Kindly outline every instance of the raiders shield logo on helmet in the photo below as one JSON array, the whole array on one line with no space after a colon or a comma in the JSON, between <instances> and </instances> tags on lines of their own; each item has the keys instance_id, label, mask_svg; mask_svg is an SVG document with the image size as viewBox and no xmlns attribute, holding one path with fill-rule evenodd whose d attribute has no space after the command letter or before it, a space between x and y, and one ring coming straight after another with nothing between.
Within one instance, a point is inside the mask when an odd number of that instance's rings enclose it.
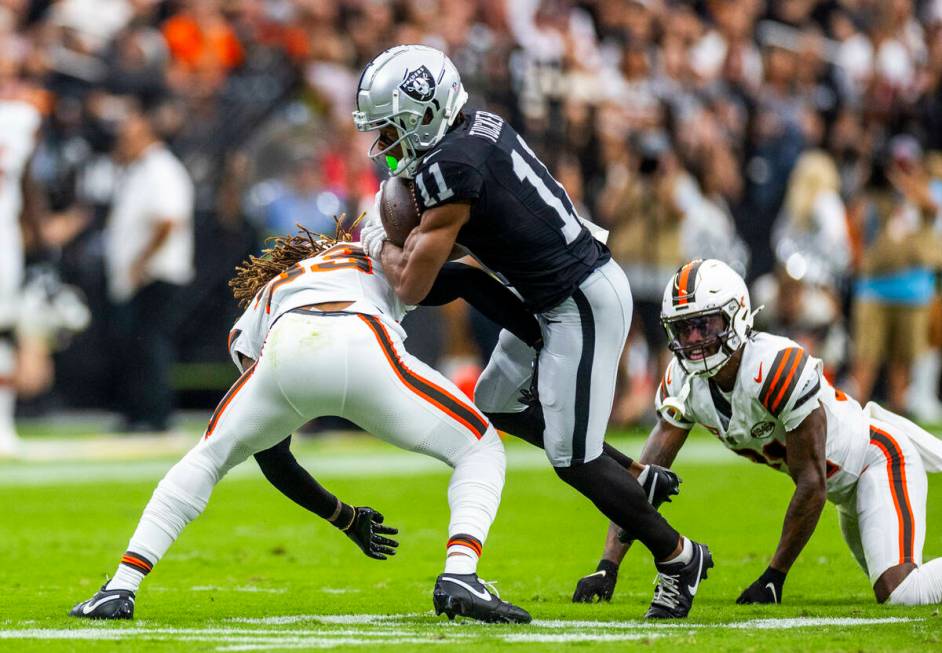
<instances>
[{"instance_id":1,"label":"raiders shield logo on helmet","mask_svg":"<svg viewBox=\"0 0 942 653\"><path fill-rule=\"evenodd\" d=\"M401 90L416 101L425 102L431 99L434 95L436 84L431 72L423 65L417 69L407 73L404 80L400 85Z\"/></svg>"}]
</instances>

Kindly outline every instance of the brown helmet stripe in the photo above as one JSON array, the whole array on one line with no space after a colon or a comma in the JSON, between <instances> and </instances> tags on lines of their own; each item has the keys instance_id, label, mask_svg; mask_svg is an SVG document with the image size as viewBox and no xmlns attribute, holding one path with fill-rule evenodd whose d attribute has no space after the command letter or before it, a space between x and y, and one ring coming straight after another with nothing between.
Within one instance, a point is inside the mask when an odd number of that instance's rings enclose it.
<instances>
[{"instance_id":1,"label":"brown helmet stripe","mask_svg":"<svg viewBox=\"0 0 942 653\"><path fill-rule=\"evenodd\" d=\"M694 300L694 292L696 284L696 279L699 268L702 263L702 259L695 259L682 266L675 275L675 281L673 285L672 298L674 307L686 305Z\"/></svg>"}]
</instances>

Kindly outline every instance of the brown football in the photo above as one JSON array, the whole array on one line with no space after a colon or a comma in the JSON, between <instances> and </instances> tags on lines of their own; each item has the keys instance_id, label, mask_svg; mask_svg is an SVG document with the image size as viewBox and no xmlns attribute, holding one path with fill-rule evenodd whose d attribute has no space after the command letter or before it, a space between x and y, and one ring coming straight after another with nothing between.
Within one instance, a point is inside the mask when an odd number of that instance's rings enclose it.
<instances>
[{"instance_id":1,"label":"brown football","mask_svg":"<svg viewBox=\"0 0 942 653\"><path fill-rule=\"evenodd\" d=\"M402 246L407 236L420 221L419 211L414 192L414 185L411 180L396 176L390 178L384 183L380 206L380 216L388 238L395 245Z\"/></svg>"}]
</instances>

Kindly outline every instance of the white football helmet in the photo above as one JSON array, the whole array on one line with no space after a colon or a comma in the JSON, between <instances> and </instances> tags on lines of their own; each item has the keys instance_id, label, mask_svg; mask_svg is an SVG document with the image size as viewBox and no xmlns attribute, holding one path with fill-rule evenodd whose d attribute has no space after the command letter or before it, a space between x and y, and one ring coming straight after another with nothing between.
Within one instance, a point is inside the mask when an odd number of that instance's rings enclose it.
<instances>
[{"instance_id":1,"label":"white football helmet","mask_svg":"<svg viewBox=\"0 0 942 653\"><path fill-rule=\"evenodd\" d=\"M682 266L667 285L662 301L661 320L669 338L669 347L685 371L698 376L713 376L745 342L752 328L756 311L752 311L748 290L743 278L725 263L715 259L695 259Z\"/></svg>"},{"instance_id":2,"label":"white football helmet","mask_svg":"<svg viewBox=\"0 0 942 653\"><path fill-rule=\"evenodd\" d=\"M423 153L438 144L455 120L468 98L455 65L443 52L427 46L417 45L402 45L387 50L373 59L362 72L357 88L356 107L352 117L358 131L372 131L388 126L394 127L399 137L392 143L381 147L379 136L369 150L369 158L385 157L393 175L404 174L412 178ZM401 144L402 158L394 163L389 153Z\"/></svg>"}]
</instances>

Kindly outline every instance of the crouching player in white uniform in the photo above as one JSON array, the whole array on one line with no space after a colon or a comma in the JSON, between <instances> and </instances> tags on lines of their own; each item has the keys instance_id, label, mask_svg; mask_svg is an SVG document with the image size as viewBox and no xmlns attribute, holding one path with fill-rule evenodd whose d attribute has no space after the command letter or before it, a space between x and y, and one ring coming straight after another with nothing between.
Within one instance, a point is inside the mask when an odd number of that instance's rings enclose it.
<instances>
[{"instance_id":1,"label":"crouching player in white uniform","mask_svg":"<svg viewBox=\"0 0 942 653\"><path fill-rule=\"evenodd\" d=\"M859 564L868 574L878 602L911 605L942 603L942 558L923 564L922 551L925 535L927 482L926 471L942 471L942 443L913 423L870 402L864 409L852 398L831 386L821 373L822 363L789 339L751 330L753 315L745 282L731 268L717 260L694 260L681 268L666 289L660 314L676 358L670 362L655 398L659 419L644 447L640 462L670 466L695 423L701 424L734 452L789 474L797 486L786 512L781 539L766 571L738 597L737 603L781 603L786 575L815 529L826 499L837 505L844 538ZM577 593L610 598L615 574L597 574L581 579ZM602 564L616 570L627 549L611 527Z\"/></svg>"},{"instance_id":2,"label":"crouching player in white uniform","mask_svg":"<svg viewBox=\"0 0 942 653\"><path fill-rule=\"evenodd\" d=\"M234 281L236 296L249 306L230 334L230 350L244 371L217 407L200 442L159 482L113 578L94 597L73 607L70 615L93 618L132 618L137 587L188 524L204 510L214 485L235 465L282 442L288 434L316 416L341 416L394 445L438 458L454 468L448 492L451 515L445 569L436 582L432 598L437 613L460 614L486 621L529 622L529 613L492 595L476 576L476 567L490 526L497 512L504 481L505 461L503 445L491 424L449 380L405 351L400 321L407 311L388 284L379 265L353 243L315 240L308 235L279 240L266 258L250 260ZM381 528L382 517L369 509L349 507L325 492L329 501L319 513L354 538L371 558L392 554L397 543L379 534L396 532Z\"/></svg>"}]
</instances>

